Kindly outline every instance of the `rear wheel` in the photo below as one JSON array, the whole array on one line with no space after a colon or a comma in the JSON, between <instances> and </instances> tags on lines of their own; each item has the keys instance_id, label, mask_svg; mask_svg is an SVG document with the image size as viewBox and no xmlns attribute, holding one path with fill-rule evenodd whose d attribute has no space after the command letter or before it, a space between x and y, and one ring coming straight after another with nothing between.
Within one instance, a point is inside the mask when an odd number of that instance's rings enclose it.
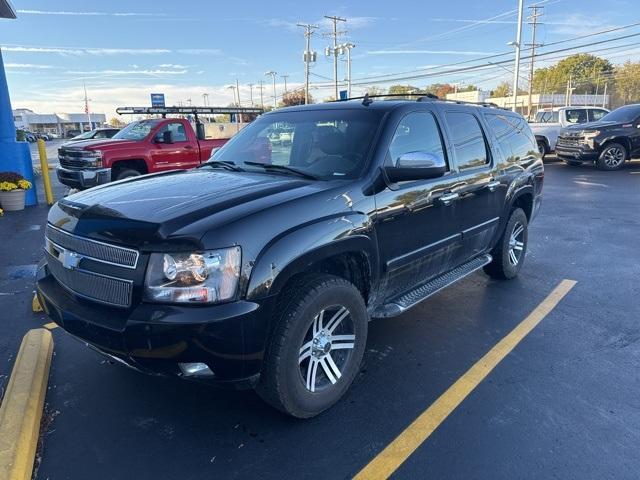
<instances>
[{"instance_id":1,"label":"rear wheel","mask_svg":"<svg viewBox=\"0 0 640 480\"><path fill-rule=\"evenodd\" d=\"M280 319L273 332L268 346L260 381L257 390L263 399L281 411L298 418L310 418L329 408L343 396L355 378L364 354L367 336L368 316L362 296L356 287L344 279L329 275L322 275L309 278L297 284L289 301L285 303Z\"/></svg>"},{"instance_id":2,"label":"rear wheel","mask_svg":"<svg viewBox=\"0 0 640 480\"><path fill-rule=\"evenodd\" d=\"M493 261L484 267L484 271L491 277L503 279L512 279L518 274L524 262L528 240L528 221L525 213L521 208L517 208L512 211L502 236L492 252Z\"/></svg>"},{"instance_id":3,"label":"rear wheel","mask_svg":"<svg viewBox=\"0 0 640 480\"><path fill-rule=\"evenodd\" d=\"M596 163L598 168L602 170L617 170L622 168L627 157L627 153L626 149L622 144L616 143L609 143L603 149Z\"/></svg>"}]
</instances>

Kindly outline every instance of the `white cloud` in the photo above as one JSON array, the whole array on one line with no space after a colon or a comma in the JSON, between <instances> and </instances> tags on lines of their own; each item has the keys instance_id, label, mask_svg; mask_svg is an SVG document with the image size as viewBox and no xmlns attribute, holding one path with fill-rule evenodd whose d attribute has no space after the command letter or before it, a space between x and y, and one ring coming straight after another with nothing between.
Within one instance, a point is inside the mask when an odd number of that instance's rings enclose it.
<instances>
[{"instance_id":1,"label":"white cloud","mask_svg":"<svg viewBox=\"0 0 640 480\"><path fill-rule=\"evenodd\" d=\"M187 69L179 70L156 69L152 70L148 69L119 70L111 69L104 69L106 70L82 71L74 71L72 70L64 72L68 74L79 75L129 75L133 74L152 75L180 75L188 73Z\"/></svg>"},{"instance_id":2,"label":"white cloud","mask_svg":"<svg viewBox=\"0 0 640 480\"><path fill-rule=\"evenodd\" d=\"M8 69L16 69L14 68L21 69L52 69L57 68L51 65L35 64L25 63L5 63L4 66Z\"/></svg>"},{"instance_id":3,"label":"white cloud","mask_svg":"<svg viewBox=\"0 0 640 480\"><path fill-rule=\"evenodd\" d=\"M36 46L14 45L3 46L3 51L7 52L30 53L51 53L65 55L94 55L98 56L103 55L154 55L172 53L170 49L141 49L119 48L96 48L74 47L48 47Z\"/></svg>"},{"instance_id":4,"label":"white cloud","mask_svg":"<svg viewBox=\"0 0 640 480\"><path fill-rule=\"evenodd\" d=\"M586 32L610 29L617 26L610 23L601 15L591 15L579 13L571 13L573 14L548 16L543 23L548 26L548 31L554 34L572 36L580 35Z\"/></svg>"},{"instance_id":5,"label":"white cloud","mask_svg":"<svg viewBox=\"0 0 640 480\"><path fill-rule=\"evenodd\" d=\"M369 55L377 55L400 54L432 54L455 55L466 55L471 56L484 55L488 55L495 54L495 52L471 51L445 50L372 50L365 52Z\"/></svg>"},{"instance_id":6,"label":"white cloud","mask_svg":"<svg viewBox=\"0 0 640 480\"><path fill-rule=\"evenodd\" d=\"M188 66L179 64L165 63L157 65L160 68L164 68L183 69L188 68ZM138 68L137 66L134 68Z\"/></svg>"},{"instance_id":7,"label":"white cloud","mask_svg":"<svg viewBox=\"0 0 640 480\"><path fill-rule=\"evenodd\" d=\"M164 17L168 14L160 13L125 12L110 12L88 11L49 11L39 10L19 9L16 13L30 15L50 15L73 16L103 16L126 17Z\"/></svg>"}]
</instances>

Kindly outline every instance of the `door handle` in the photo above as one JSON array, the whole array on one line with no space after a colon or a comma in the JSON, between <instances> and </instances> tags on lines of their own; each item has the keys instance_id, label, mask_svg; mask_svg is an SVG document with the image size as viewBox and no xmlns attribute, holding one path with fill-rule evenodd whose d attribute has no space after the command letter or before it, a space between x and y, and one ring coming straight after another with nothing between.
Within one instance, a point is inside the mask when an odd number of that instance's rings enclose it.
<instances>
[{"instance_id":1,"label":"door handle","mask_svg":"<svg viewBox=\"0 0 640 480\"><path fill-rule=\"evenodd\" d=\"M183 147L185 150L192 150L194 147L190 145L187 145Z\"/></svg>"},{"instance_id":2,"label":"door handle","mask_svg":"<svg viewBox=\"0 0 640 480\"><path fill-rule=\"evenodd\" d=\"M440 197L440 201L441 201L443 205L448 206L452 204L454 200L458 199L460 194L456 193L445 193Z\"/></svg>"},{"instance_id":3,"label":"door handle","mask_svg":"<svg viewBox=\"0 0 640 480\"><path fill-rule=\"evenodd\" d=\"M497 180L496 180L488 183L486 186L489 190L490 192L494 192L501 184L501 182Z\"/></svg>"}]
</instances>

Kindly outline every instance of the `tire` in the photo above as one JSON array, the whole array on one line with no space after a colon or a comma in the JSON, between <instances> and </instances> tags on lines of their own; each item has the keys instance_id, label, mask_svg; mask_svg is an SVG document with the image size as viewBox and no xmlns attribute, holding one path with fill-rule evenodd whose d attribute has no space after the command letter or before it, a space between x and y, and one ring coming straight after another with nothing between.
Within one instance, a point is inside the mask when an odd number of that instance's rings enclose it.
<instances>
[{"instance_id":1,"label":"tire","mask_svg":"<svg viewBox=\"0 0 640 480\"><path fill-rule=\"evenodd\" d=\"M319 414L333 405L345 394L358 372L365 350L368 325L368 316L362 296L356 287L344 279L330 275L317 275L298 282L294 289L288 290L287 300L283 302L280 316L270 336L257 392L265 401L286 414L299 418L309 418Z\"/></svg>"},{"instance_id":2,"label":"tire","mask_svg":"<svg viewBox=\"0 0 640 480\"><path fill-rule=\"evenodd\" d=\"M571 166L581 166L582 164L582 162L573 160L563 159L564 163Z\"/></svg>"},{"instance_id":3,"label":"tire","mask_svg":"<svg viewBox=\"0 0 640 480\"><path fill-rule=\"evenodd\" d=\"M142 174L138 171L133 169L124 168L124 169L117 170L115 173L115 178L113 178L114 181L141 175Z\"/></svg>"},{"instance_id":4,"label":"tire","mask_svg":"<svg viewBox=\"0 0 640 480\"><path fill-rule=\"evenodd\" d=\"M597 167L601 170L611 171L621 169L623 166L627 157L627 151L624 145L613 142L605 145L596 163Z\"/></svg>"},{"instance_id":5,"label":"tire","mask_svg":"<svg viewBox=\"0 0 640 480\"><path fill-rule=\"evenodd\" d=\"M526 215L521 208L517 208L512 211L503 233L498 243L491 253L493 257L493 261L484 267L485 273L494 278L503 279L511 279L517 276L524 262L528 243L528 223Z\"/></svg>"},{"instance_id":6,"label":"tire","mask_svg":"<svg viewBox=\"0 0 640 480\"><path fill-rule=\"evenodd\" d=\"M544 158L548 152L548 148L546 142L542 141L543 140L538 140L537 143L538 151L541 157L541 159L545 159Z\"/></svg>"}]
</instances>

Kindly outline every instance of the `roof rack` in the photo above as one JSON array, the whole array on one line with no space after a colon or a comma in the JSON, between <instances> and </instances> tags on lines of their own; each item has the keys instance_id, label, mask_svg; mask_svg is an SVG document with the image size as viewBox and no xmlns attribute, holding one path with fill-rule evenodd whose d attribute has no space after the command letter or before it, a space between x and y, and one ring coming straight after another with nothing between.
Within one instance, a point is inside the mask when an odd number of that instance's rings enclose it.
<instances>
[{"instance_id":1,"label":"roof rack","mask_svg":"<svg viewBox=\"0 0 640 480\"><path fill-rule=\"evenodd\" d=\"M373 98L390 98L397 97L401 99L408 97L417 97L416 102L438 101L459 104L465 104L488 107L495 108L501 108L497 104L490 102L476 102L448 99L443 99L433 94L427 93L400 93L398 94L376 94L372 95L366 94L364 96L352 97L344 99L334 100L334 102L339 102L353 100L363 100L362 104L367 106L373 103Z\"/></svg>"},{"instance_id":2,"label":"roof rack","mask_svg":"<svg viewBox=\"0 0 640 480\"><path fill-rule=\"evenodd\" d=\"M155 115L162 115L163 119L168 114L195 115L197 120L198 115L207 114L254 114L259 115L265 112L262 108L252 107L203 107L181 106L171 106L169 107L118 107L115 113L122 114Z\"/></svg>"}]
</instances>

